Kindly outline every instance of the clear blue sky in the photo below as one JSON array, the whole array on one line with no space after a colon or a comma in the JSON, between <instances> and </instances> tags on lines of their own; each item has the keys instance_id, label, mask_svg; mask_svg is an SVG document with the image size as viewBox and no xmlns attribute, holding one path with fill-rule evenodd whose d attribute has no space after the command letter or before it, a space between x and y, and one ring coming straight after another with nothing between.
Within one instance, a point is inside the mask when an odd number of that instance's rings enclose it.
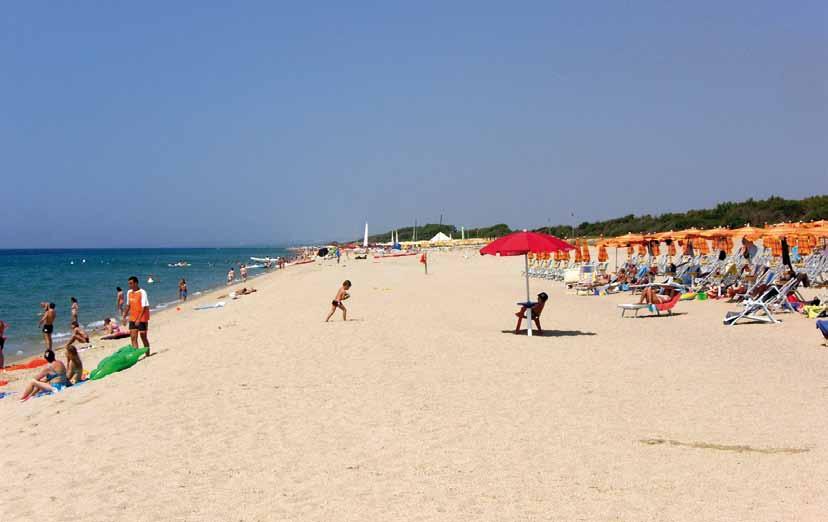
<instances>
[{"instance_id":1,"label":"clear blue sky","mask_svg":"<svg viewBox=\"0 0 828 522\"><path fill-rule=\"evenodd\" d=\"M366 218L375 230L439 220L470 226L505 222L517 228L578 221L708 206L718 201L777 195L795 198L828 191L828 1L639 2L340 2L321 3L251 2L80 2L7 3L0 15L0 169L2 180L0 247L229 245L359 237Z\"/></svg>"}]
</instances>

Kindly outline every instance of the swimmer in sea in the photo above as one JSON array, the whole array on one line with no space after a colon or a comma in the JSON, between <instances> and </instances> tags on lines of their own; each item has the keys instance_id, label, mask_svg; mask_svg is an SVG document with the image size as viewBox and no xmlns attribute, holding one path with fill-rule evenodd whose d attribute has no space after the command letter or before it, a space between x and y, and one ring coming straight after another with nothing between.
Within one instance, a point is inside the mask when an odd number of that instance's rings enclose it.
<instances>
[{"instance_id":1,"label":"swimmer in sea","mask_svg":"<svg viewBox=\"0 0 828 522\"><path fill-rule=\"evenodd\" d=\"M347 321L347 310L343 304L343 301L349 299L350 295L348 291L352 286L350 280L345 280L340 288L331 304L332 308L324 322L328 322L338 308L343 311L343 321Z\"/></svg>"}]
</instances>

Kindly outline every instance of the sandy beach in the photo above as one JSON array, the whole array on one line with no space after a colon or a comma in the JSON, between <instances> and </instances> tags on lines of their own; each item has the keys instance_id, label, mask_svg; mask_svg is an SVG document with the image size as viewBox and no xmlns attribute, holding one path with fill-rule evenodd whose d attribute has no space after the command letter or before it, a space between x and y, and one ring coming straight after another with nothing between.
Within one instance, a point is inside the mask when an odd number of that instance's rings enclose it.
<instances>
[{"instance_id":1,"label":"sandy beach","mask_svg":"<svg viewBox=\"0 0 828 522\"><path fill-rule=\"evenodd\" d=\"M224 308L195 312L195 304L216 302L226 288L153 317L150 336L156 355L123 372L21 404L13 397L0 400L0 459L7 487L0 497L0 520L184 520L189 521L350 520L823 520L828 512L828 422L824 413L828 392L828 354L811 320L785 313L781 324L721 325L725 312L739 307L721 302L680 302L673 317L622 319L616 305L631 300L630 295L576 296L558 282L534 280L531 290L551 295L542 319L545 336L513 335L515 302L524 299L523 258L497 258L446 252L431 254L428 277L415 257L303 265L255 279L258 293L227 302ZM322 322L340 282L353 280L348 321ZM109 341L81 354L88 369L126 342ZM25 381L17 374L5 390L19 391Z\"/></svg>"}]
</instances>

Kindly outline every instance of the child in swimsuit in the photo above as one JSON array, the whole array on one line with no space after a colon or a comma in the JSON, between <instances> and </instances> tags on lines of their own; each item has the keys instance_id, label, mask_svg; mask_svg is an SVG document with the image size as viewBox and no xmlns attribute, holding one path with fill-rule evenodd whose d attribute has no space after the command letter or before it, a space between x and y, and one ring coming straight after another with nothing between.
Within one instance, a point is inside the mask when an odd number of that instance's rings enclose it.
<instances>
[{"instance_id":1,"label":"child in swimsuit","mask_svg":"<svg viewBox=\"0 0 828 522\"><path fill-rule=\"evenodd\" d=\"M351 295L347 292L351 287L351 283L349 280L345 280L340 288L331 304L332 308L325 321L328 322L338 308L343 311L343 320L347 322L347 310L343 304L343 301L348 299Z\"/></svg>"}]
</instances>

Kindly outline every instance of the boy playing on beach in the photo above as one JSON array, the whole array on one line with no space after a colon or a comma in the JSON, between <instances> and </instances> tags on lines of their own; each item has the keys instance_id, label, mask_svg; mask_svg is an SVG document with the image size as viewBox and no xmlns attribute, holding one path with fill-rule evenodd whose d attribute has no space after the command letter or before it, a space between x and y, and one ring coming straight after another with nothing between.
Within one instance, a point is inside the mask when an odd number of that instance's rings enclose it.
<instances>
[{"instance_id":1,"label":"boy playing on beach","mask_svg":"<svg viewBox=\"0 0 828 522\"><path fill-rule=\"evenodd\" d=\"M340 288L331 304L332 304L332 308L325 321L328 322L338 308L342 310L343 314L343 321L347 321L347 310L343 304L343 301L349 299L350 295L348 291L351 287L351 283L349 280L345 280Z\"/></svg>"},{"instance_id":2,"label":"boy playing on beach","mask_svg":"<svg viewBox=\"0 0 828 522\"><path fill-rule=\"evenodd\" d=\"M55 303L43 303L44 312L39 322L39 326L41 326L47 350L52 351L52 335L54 327L53 325L56 316L55 307L56 307Z\"/></svg>"},{"instance_id":3,"label":"boy playing on beach","mask_svg":"<svg viewBox=\"0 0 828 522\"><path fill-rule=\"evenodd\" d=\"M138 337L140 333L143 346L147 349L146 357L150 356L150 344L148 338L148 324L150 316L149 302L146 291L140 288L138 278L133 276L128 279L129 289L127 293L127 309L122 319L126 321L128 315L129 321L129 329L132 347L138 349Z\"/></svg>"}]
</instances>

